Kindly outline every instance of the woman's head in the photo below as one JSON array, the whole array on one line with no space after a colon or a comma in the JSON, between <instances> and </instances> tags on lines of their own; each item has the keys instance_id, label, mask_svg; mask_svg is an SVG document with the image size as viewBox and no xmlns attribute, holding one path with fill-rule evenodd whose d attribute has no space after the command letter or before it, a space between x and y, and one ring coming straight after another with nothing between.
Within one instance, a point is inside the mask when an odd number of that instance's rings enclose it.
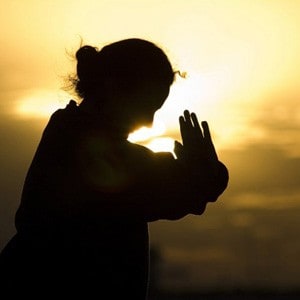
<instances>
[{"instance_id":1,"label":"woman's head","mask_svg":"<svg viewBox=\"0 0 300 300\"><path fill-rule=\"evenodd\" d=\"M101 110L103 109L111 111L128 119L130 114L133 118L142 117L143 115L152 114L161 107L168 95L170 86L174 79L174 72L170 63L165 53L158 47L154 44L145 40L133 38L119 41L108 45L104 47L99 51L95 48L90 46L84 46L79 49L76 54L77 62L77 72L76 91L85 101L92 102Z\"/></svg>"}]
</instances>

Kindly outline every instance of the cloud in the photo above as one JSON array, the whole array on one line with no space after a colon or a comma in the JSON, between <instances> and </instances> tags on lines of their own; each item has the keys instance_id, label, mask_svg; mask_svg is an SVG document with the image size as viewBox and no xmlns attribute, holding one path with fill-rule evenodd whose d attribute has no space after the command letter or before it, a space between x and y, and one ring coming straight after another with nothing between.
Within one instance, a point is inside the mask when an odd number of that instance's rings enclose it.
<instances>
[{"instance_id":1,"label":"cloud","mask_svg":"<svg viewBox=\"0 0 300 300\"><path fill-rule=\"evenodd\" d=\"M206 214L200 217L190 216L178 222L160 222L150 225L151 243L161 251L161 267L160 280L163 286L173 289L204 290L229 289L291 289L299 286L300 270L298 255L300 249L299 234L300 222L299 217L300 209L294 209L270 210L262 208L231 210L222 205L215 204L207 210Z\"/></svg>"},{"instance_id":2,"label":"cloud","mask_svg":"<svg viewBox=\"0 0 300 300\"><path fill-rule=\"evenodd\" d=\"M230 174L230 183L226 194L233 202L233 199L244 199L240 202L263 206L272 203L280 208L283 205L299 205L300 199L297 201L300 196L300 141L299 137L300 127L300 116L299 95L297 95L296 90L290 90L287 92L282 91L273 93L273 97L269 95L264 101L255 104L252 110L250 109L251 118L249 117L247 121L247 127L241 135L243 143L239 145L239 135L235 137L237 146L220 151L220 158L228 166Z\"/></svg>"},{"instance_id":3,"label":"cloud","mask_svg":"<svg viewBox=\"0 0 300 300\"><path fill-rule=\"evenodd\" d=\"M220 156L221 158L228 167L230 175L230 189L231 195L244 194L254 192L258 194L265 194L269 195L280 194L288 194L299 190L300 184L300 157L292 157L282 150L280 146L265 144L251 144L243 149L223 151Z\"/></svg>"},{"instance_id":4,"label":"cloud","mask_svg":"<svg viewBox=\"0 0 300 300\"><path fill-rule=\"evenodd\" d=\"M300 157L300 141L299 137L300 127L300 91L299 87L294 87L287 91L283 89L279 91L273 91L270 96L260 103L256 109L256 113L252 117L249 123L249 129L260 133L255 141L263 144L272 144L279 148L285 150L289 155Z\"/></svg>"},{"instance_id":5,"label":"cloud","mask_svg":"<svg viewBox=\"0 0 300 300\"><path fill-rule=\"evenodd\" d=\"M300 158L292 156L282 149L280 145L255 143L241 149L226 150L220 153L222 160L228 167L230 175L229 187L216 203L209 204L204 215L200 216L190 216L175 222L162 221L150 224L150 236L153 245L160 249L162 256L161 282L167 288L212 290L221 289L292 289L299 286L300 268L298 257L300 249L300 243L298 237L300 233Z\"/></svg>"},{"instance_id":6,"label":"cloud","mask_svg":"<svg viewBox=\"0 0 300 300\"><path fill-rule=\"evenodd\" d=\"M300 250L299 236L300 190L300 158L285 151L280 143L263 142L259 140L241 148L222 150L219 158L227 165L230 175L229 187L217 202L209 205L204 215L200 217L190 216L176 222L156 222L150 225L151 244L157 247L161 254L161 271L159 276L161 284L166 288L188 289L233 288L259 288L274 287L281 288L299 286L299 271L298 254ZM0 122L0 137L3 142L0 159L1 166L0 177L0 187L2 194L0 214L0 248L14 232L13 221L15 211L19 203L23 180L44 126L39 120L13 118L9 115L2 114ZM261 122L261 127L270 131L277 130L273 123Z\"/></svg>"}]
</instances>

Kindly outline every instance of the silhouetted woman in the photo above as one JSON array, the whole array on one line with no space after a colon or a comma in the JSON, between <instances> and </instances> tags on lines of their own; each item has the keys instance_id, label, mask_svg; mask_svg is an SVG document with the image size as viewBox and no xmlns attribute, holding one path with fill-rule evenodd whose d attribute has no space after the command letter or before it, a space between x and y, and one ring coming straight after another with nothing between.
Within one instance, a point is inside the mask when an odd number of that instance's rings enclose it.
<instances>
[{"instance_id":1,"label":"silhouetted woman","mask_svg":"<svg viewBox=\"0 0 300 300\"><path fill-rule=\"evenodd\" d=\"M169 153L154 153L146 148L127 141L128 134L142 125L151 125L154 114L163 104L168 96L170 87L174 79L174 72L168 59L162 50L152 43L141 39L126 39L104 46L100 51L90 46L83 46L76 52L77 68L76 91L83 101L78 105L72 99L66 108L55 111L46 127L25 180L20 207L17 211L15 221L17 232L2 252L0 262L2 291L43 299L47 296L61 296L103 299L145 299L147 294L149 249L148 222L164 219L177 220L189 214L200 215L205 211L207 202L216 201L228 184L228 173L226 167L219 161L211 140L207 123L199 124L195 114L185 111L179 120L183 143L175 142L176 159Z\"/></svg>"}]
</instances>

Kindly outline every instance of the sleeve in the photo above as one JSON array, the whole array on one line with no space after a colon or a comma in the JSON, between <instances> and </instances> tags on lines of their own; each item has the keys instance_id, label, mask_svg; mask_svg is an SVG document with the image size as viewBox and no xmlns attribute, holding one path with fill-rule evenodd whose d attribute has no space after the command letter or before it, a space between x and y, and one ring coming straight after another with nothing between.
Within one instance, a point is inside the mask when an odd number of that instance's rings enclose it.
<instances>
[{"instance_id":1,"label":"sleeve","mask_svg":"<svg viewBox=\"0 0 300 300\"><path fill-rule=\"evenodd\" d=\"M205 173L199 167L199 171L195 174L190 173L186 175L189 177L190 183L190 187L193 194L197 199L195 202L195 205L191 212L191 214L199 215L203 213L203 211L201 208L201 204L205 203L205 205L210 202L216 202L226 189L228 185L229 179L229 175L227 167L220 161L218 161L217 171L217 175L212 178L207 177Z\"/></svg>"},{"instance_id":2,"label":"sleeve","mask_svg":"<svg viewBox=\"0 0 300 300\"><path fill-rule=\"evenodd\" d=\"M157 171L156 190L152 190L152 194L157 200L152 204L157 205L157 215L152 216L153 220L162 219L167 219L174 220L179 219L189 214L200 215L204 213L208 202L215 202L225 190L228 184L229 176L227 168L222 162L218 161L218 169L217 176L212 179L208 179L204 171L199 168L197 174L193 174L182 166L177 159L175 159L170 154L169 156L165 153L159 153L157 158L156 167Z\"/></svg>"},{"instance_id":3,"label":"sleeve","mask_svg":"<svg viewBox=\"0 0 300 300\"><path fill-rule=\"evenodd\" d=\"M219 162L219 170L217 178L208 185L205 181L205 176L201 176L201 172L198 177L193 176L175 159L171 153L155 153L146 150L135 152L131 156L129 165L125 169L126 173L130 173L130 179L125 181L128 185L120 185L118 181L114 189L104 189L98 185L94 185L94 181L89 180L88 186L82 180L79 186L79 191L75 197L79 197L77 201L78 205L78 211L90 218L130 218L137 219L149 222L159 220L177 220L182 218L189 214L200 215L204 213L208 202L216 201L225 189L228 181L228 174L227 169L223 163ZM113 171L113 168L105 163L93 160L86 169L93 175L84 177L87 178L100 179L107 178L111 171L114 179L125 178L119 174L121 162L118 160L118 172ZM107 172L104 178L100 178L104 168L108 168ZM100 168L93 171L93 166L98 165Z\"/></svg>"}]
</instances>

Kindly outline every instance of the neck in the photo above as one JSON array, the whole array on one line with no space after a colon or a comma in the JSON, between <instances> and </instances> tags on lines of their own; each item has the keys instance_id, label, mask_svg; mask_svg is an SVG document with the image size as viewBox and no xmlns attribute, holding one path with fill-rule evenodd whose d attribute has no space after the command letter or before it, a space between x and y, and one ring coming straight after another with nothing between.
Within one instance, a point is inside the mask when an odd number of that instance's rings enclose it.
<instances>
[{"instance_id":1,"label":"neck","mask_svg":"<svg viewBox=\"0 0 300 300\"><path fill-rule=\"evenodd\" d=\"M129 136L130 130L126 125L122 127L122 122L118 122L118 119L111 117L116 115L105 108L101 109L92 101L89 101L85 99L80 103L80 108L83 113L87 115L90 120L92 120L96 127L100 127L103 131L103 129L107 132L113 137L124 140L127 140L128 136Z\"/></svg>"}]
</instances>

